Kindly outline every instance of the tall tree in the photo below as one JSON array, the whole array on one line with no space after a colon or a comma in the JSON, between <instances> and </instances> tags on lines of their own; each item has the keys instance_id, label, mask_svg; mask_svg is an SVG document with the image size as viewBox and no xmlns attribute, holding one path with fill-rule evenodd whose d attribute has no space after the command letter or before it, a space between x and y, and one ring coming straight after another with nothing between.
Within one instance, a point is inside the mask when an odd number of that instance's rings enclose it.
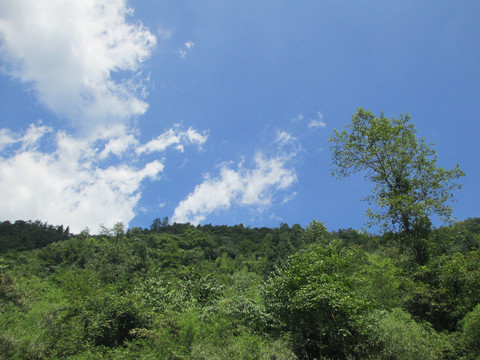
<instances>
[{"instance_id":1,"label":"tall tree","mask_svg":"<svg viewBox=\"0 0 480 360\"><path fill-rule=\"evenodd\" d=\"M377 117L367 110L360 108L352 117L352 122L342 131L335 130L330 139L334 168L333 173L341 177L346 177L352 173L363 172L366 178L375 184L372 195L366 198L370 204L376 204L377 210L368 209L369 225L380 224L383 230L400 232L409 236L429 222L430 215L437 215L445 222L451 220L452 210L448 203L454 189L462 188L454 180L465 175L458 166L451 170L446 170L437 165L437 155L431 144L427 144L424 138L417 138L415 129L408 114L390 119L381 114Z\"/></svg>"}]
</instances>

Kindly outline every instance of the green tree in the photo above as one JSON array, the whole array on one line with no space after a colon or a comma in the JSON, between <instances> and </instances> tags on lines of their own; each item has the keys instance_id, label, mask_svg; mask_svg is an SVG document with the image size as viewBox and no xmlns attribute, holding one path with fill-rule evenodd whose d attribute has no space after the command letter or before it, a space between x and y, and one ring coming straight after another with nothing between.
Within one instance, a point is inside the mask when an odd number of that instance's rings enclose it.
<instances>
[{"instance_id":1,"label":"green tree","mask_svg":"<svg viewBox=\"0 0 480 360\"><path fill-rule=\"evenodd\" d=\"M264 299L267 310L276 321L281 330L286 330L291 336L293 349L299 359L336 359L357 358L362 355L362 344L365 339L365 329L363 325L363 316L371 306L369 300L355 291L355 284L361 280L353 272L353 262L357 255L356 251L340 248L340 241L333 241L329 245L313 244L306 249L299 251L272 276L267 281L264 288Z\"/></svg>"},{"instance_id":2,"label":"green tree","mask_svg":"<svg viewBox=\"0 0 480 360\"><path fill-rule=\"evenodd\" d=\"M451 220L452 209L448 204L452 191L462 187L453 180L465 175L458 166L451 170L446 170L437 165L437 155L431 144L427 144L424 138L417 138L415 129L408 114L390 119L381 114L378 118L369 111L359 108L352 118L352 122L342 131L335 130L330 139L334 168L333 173L342 178L357 172L364 172L366 178L374 183L373 194L365 199L379 208L375 211L368 209L369 225L380 224L383 230L391 230L405 234L409 238L429 227L429 216L438 215L445 223Z\"/></svg>"},{"instance_id":3,"label":"green tree","mask_svg":"<svg viewBox=\"0 0 480 360\"><path fill-rule=\"evenodd\" d=\"M121 238L124 236L125 232L125 226L123 222L116 222L112 228L111 233L116 236L117 239Z\"/></svg>"}]
</instances>

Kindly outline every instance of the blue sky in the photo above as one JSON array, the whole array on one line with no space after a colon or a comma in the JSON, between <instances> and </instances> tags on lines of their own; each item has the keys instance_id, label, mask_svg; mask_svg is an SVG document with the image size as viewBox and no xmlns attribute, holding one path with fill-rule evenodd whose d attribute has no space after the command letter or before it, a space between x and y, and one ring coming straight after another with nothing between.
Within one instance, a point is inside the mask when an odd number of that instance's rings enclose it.
<instances>
[{"instance_id":1,"label":"blue sky","mask_svg":"<svg viewBox=\"0 0 480 360\"><path fill-rule=\"evenodd\" d=\"M101 223L110 228L118 220L130 226L148 227L157 216L179 222L276 226L281 222L305 226L315 218L331 229L363 227L367 205L362 200L373 188L361 175L339 180L330 176L331 162L328 140L334 128L343 129L359 106L392 118L408 111L420 135L435 144L441 167L452 168L458 163L467 175L461 179L463 189L455 193L454 214L459 220L479 215L480 95L480 3L475 1L239 1L63 0L3 0L0 5L0 220L35 219L70 226L75 233L87 227L95 233Z\"/></svg>"}]
</instances>

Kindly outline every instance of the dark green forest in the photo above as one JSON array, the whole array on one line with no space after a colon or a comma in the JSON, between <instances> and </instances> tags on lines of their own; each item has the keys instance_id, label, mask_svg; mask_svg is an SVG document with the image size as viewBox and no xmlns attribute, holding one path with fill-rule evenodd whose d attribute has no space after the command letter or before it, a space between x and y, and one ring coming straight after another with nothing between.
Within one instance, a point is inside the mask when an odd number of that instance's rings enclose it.
<instances>
[{"instance_id":1,"label":"dark green forest","mask_svg":"<svg viewBox=\"0 0 480 360\"><path fill-rule=\"evenodd\" d=\"M0 224L0 359L384 359L480 359L480 217L454 223L449 203L453 191L462 187L456 180L465 175L457 166L450 171L438 166L436 152L423 138L418 138L408 115L392 119L359 109L342 132L336 130L330 139L335 174L341 178L360 171L373 184L372 195L365 198L373 208L367 210L368 224L379 226L379 235L347 228L330 232L323 223L314 220L305 227L282 223L276 228L252 228L241 224L234 226L171 224L167 218L154 220L149 228L125 228L121 222L92 236L87 230L72 235L67 227L49 225L40 221L6 221ZM435 215L448 224L434 229L431 220Z\"/></svg>"},{"instance_id":2,"label":"dark green forest","mask_svg":"<svg viewBox=\"0 0 480 360\"><path fill-rule=\"evenodd\" d=\"M407 246L393 234L373 235L350 229L329 232L321 222L314 221L307 226L281 224L278 228L250 228L242 225L228 226L169 224L167 219L156 219L148 229L132 228L125 232L121 223L99 235L89 235L87 230L74 236L61 226L52 226L38 222L2 222L0 229L0 359L369 359L477 359L480 355L480 218L474 218L429 231L422 240L423 256L420 263L413 248Z\"/></svg>"}]
</instances>

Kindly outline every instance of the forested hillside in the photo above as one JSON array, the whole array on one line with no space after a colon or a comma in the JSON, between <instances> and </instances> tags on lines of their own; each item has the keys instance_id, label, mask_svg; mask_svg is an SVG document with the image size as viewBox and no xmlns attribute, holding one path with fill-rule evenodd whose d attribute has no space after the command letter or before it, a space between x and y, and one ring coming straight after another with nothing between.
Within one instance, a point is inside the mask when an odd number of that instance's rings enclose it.
<instances>
[{"instance_id":1,"label":"forested hillside","mask_svg":"<svg viewBox=\"0 0 480 360\"><path fill-rule=\"evenodd\" d=\"M149 229L131 228L125 233L121 223L110 229L104 228L101 235L69 234L62 226L56 227L36 222L3 222L0 227L0 359L372 359L477 359L480 355L480 218L474 218L441 228L427 231L415 247L409 247L393 233L376 236L350 229L329 232L321 222L314 221L305 228L283 224L274 229L227 226L169 224L167 219L154 221ZM423 255L420 260L416 253L421 245Z\"/></svg>"}]
</instances>

